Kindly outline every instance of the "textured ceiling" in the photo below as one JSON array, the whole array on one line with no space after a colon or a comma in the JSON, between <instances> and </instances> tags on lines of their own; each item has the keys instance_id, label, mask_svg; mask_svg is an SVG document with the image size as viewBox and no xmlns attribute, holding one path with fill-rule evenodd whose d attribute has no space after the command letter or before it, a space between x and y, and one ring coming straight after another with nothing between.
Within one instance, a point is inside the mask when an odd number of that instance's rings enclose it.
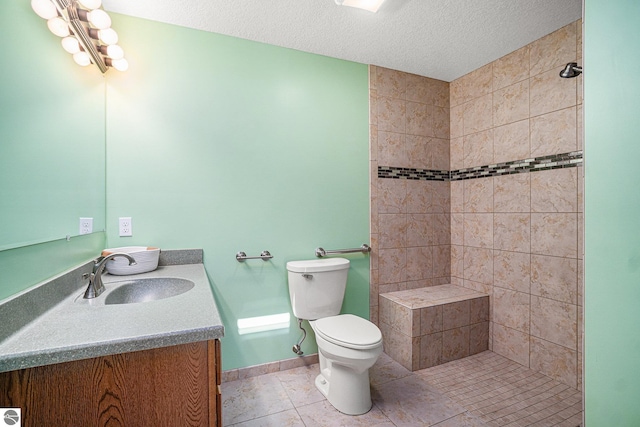
<instances>
[{"instance_id":1,"label":"textured ceiling","mask_svg":"<svg viewBox=\"0 0 640 427\"><path fill-rule=\"evenodd\" d=\"M103 0L105 9L113 12L242 38L357 62L377 65L447 81L451 81L531 42L581 17L583 0L387 0L376 14L336 4L331 0Z\"/></svg>"}]
</instances>

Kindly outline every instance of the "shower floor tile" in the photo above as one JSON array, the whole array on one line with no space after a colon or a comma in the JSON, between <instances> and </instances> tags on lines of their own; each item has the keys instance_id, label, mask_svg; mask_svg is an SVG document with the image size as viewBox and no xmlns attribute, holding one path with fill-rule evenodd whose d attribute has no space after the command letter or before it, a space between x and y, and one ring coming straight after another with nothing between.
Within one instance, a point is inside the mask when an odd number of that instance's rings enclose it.
<instances>
[{"instance_id":1,"label":"shower floor tile","mask_svg":"<svg viewBox=\"0 0 640 427\"><path fill-rule=\"evenodd\" d=\"M370 372L373 406L372 411L360 416L347 416L334 409L315 388L313 381L319 369L317 364L230 382L222 383L223 425L248 427L290 426L383 427L406 426L469 427L492 427L497 426L578 427L582 419L582 397L580 392L492 352L485 352L431 368L410 372L384 353Z\"/></svg>"}]
</instances>

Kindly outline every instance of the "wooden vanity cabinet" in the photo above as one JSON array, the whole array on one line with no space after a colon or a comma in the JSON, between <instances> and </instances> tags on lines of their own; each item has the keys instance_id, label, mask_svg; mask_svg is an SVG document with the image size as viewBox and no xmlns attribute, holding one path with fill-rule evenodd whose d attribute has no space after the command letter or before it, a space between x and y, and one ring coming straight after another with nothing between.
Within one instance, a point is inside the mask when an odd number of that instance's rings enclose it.
<instances>
[{"instance_id":1,"label":"wooden vanity cabinet","mask_svg":"<svg viewBox=\"0 0 640 427\"><path fill-rule=\"evenodd\" d=\"M56 364L0 373L0 407L20 407L22 411L22 427L63 426L136 427L159 426L200 426L205 427L222 426L220 384L220 340L212 340Z\"/></svg>"}]
</instances>

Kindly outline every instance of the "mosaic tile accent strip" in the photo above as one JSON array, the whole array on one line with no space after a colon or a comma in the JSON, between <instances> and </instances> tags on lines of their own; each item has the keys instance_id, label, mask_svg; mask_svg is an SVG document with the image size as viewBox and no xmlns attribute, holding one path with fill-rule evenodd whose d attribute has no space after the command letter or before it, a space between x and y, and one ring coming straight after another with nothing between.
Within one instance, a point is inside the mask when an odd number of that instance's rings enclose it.
<instances>
[{"instance_id":1,"label":"mosaic tile accent strip","mask_svg":"<svg viewBox=\"0 0 640 427\"><path fill-rule=\"evenodd\" d=\"M452 171L444 171L383 166L378 166L378 178L404 179L415 180L440 181L454 181L488 177L531 172L581 166L583 162L583 151L572 152L552 155L513 161L456 170Z\"/></svg>"}]
</instances>

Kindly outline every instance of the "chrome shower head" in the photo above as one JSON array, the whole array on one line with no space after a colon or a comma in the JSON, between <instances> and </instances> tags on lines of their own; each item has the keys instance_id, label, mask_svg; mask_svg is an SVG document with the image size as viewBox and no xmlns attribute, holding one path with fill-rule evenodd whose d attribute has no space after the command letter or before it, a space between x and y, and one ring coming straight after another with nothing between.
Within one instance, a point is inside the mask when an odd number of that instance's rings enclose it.
<instances>
[{"instance_id":1,"label":"chrome shower head","mask_svg":"<svg viewBox=\"0 0 640 427\"><path fill-rule=\"evenodd\" d=\"M582 67L578 66L576 62L572 62L567 64L564 68L558 75L562 78L571 78L576 77L582 73Z\"/></svg>"}]
</instances>

